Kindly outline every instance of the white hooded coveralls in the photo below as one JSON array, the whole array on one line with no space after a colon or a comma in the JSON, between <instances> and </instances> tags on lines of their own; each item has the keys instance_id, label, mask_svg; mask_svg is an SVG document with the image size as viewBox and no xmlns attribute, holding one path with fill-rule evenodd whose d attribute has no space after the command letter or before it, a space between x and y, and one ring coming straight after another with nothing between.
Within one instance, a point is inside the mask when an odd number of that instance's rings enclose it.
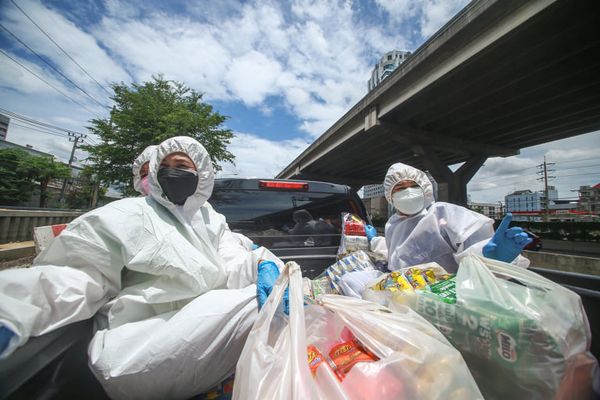
<instances>
[{"instance_id":1,"label":"white hooded coveralls","mask_svg":"<svg viewBox=\"0 0 600 400\"><path fill-rule=\"evenodd\" d=\"M434 194L431 182L423 171L401 163L396 163L389 168L383 183L385 195L388 202L392 205L392 190L400 181L411 180L417 183L424 192L424 210L412 216L405 216L398 213L391 216L385 226L385 237L388 253L388 269L394 270L429 262L436 262L449 272L453 273L457 272L459 260L468 253L473 252L481 255L483 247L491 238L494 232L492 219L463 207L449 203L434 201ZM527 267L530 261L519 256L516 263L521 266Z\"/></svg>"},{"instance_id":2,"label":"white hooded coveralls","mask_svg":"<svg viewBox=\"0 0 600 400\"><path fill-rule=\"evenodd\" d=\"M152 145L146 147L142 152L134 161L132 166L133 180L133 185L135 190L140 194L145 195L143 191L141 186L141 182L140 171L142 166L147 162L149 162L155 151L157 147L156 145Z\"/></svg>"},{"instance_id":3,"label":"white hooded coveralls","mask_svg":"<svg viewBox=\"0 0 600 400\"><path fill-rule=\"evenodd\" d=\"M77 218L36 259L32 268L0 271L0 322L16 333L4 355L8 355L32 336L38 336L73 322L92 317L99 309L107 317L108 329L97 331L89 347L90 367L112 398L147 399L186 398L209 389L232 373L248 333L257 315L256 286L256 258L274 259L267 254L253 254L243 247L240 241L232 235L222 215L214 211L207 200L213 189L213 168L207 151L196 141L187 137L176 137L161 143L150 163L150 196L119 200ZM196 191L183 206L176 206L166 199L156 178L161 159L174 152L187 153L198 169L199 181Z\"/></svg>"}]
</instances>

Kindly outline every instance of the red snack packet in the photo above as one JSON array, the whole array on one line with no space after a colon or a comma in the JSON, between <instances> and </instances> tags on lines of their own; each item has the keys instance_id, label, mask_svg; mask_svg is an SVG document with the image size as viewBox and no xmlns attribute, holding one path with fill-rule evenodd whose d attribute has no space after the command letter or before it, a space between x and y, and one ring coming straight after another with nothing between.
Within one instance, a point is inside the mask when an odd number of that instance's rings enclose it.
<instances>
[{"instance_id":1,"label":"red snack packet","mask_svg":"<svg viewBox=\"0 0 600 400\"><path fill-rule=\"evenodd\" d=\"M307 348L308 361L309 367L314 378L316 371L320 364L324 362L325 360L323 356L319 350L313 345L309 345Z\"/></svg>"},{"instance_id":2,"label":"red snack packet","mask_svg":"<svg viewBox=\"0 0 600 400\"><path fill-rule=\"evenodd\" d=\"M329 355L330 362L332 367L341 381L345 378L346 374L351 370L354 365L360 362L371 362L378 361L379 358L367 350L354 338L336 345L330 350Z\"/></svg>"}]
</instances>

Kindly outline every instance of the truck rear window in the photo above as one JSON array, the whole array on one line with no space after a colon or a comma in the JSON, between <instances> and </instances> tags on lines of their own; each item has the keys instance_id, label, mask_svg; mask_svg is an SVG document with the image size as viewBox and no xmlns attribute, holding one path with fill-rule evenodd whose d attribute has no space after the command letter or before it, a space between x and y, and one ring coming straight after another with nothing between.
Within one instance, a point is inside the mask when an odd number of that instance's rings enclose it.
<instances>
[{"instance_id":1,"label":"truck rear window","mask_svg":"<svg viewBox=\"0 0 600 400\"><path fill-rule=\"evenodd\" d=\"M220 213L225 215L230 228L249 237L256 243L273 248L316 246L339 246L341 227L340 216L342 212L351 212L360 214L358 206L352 198L344 194L319 193L286 191L232 190L223 189L214 191L210 201L211 205Z\"/></svg>"}]
</instances>

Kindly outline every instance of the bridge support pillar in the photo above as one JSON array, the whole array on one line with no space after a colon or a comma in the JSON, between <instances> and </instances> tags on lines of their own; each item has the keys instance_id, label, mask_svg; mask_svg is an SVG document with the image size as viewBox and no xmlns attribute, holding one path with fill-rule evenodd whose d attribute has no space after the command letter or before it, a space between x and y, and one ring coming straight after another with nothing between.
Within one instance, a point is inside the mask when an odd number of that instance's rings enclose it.
<instances>
[{"instance_id":1,"label":"bridge support pillar","mask_svg":"<svg viewBox=\"0 0 600 400\"><path fill-rule=\"evenodd\" d=\"M421 145L415 145L412 150L420 157L430 173L436 181L438 185L438 201L445 201L463 206L467 206L467 192L466 188L467 184L477 172L487 159L487 155L474 155L470 158L454 172L441 161L433 150Z\"/></svg>"}]
</instances>

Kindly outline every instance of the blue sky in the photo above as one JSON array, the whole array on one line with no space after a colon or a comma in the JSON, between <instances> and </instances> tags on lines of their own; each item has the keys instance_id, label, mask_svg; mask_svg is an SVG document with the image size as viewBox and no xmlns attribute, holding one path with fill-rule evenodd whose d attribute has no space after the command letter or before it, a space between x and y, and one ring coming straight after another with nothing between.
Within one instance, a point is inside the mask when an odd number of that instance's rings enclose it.
<instances>
[{"instance_id":1,"label":"blue sky","mask_svg":"<svg viewBox=\"0 0 600 400\"><path fill-rule=\"evenodd\" d=\"M220 112L230 117L226 124L237 134L230 147L236 158L236 165L225 165L222 174L268 177L276 174L366 94L371 68L383 53L392 49L415 50L466 4L465 0L263 1L157 1L98 0L94 1L57 1L13 0L105 88L112 82L141 82L160 72L168 79L181 81L200 92ZM108 111L76 88L16 41L10 34L0 28L0 47L7 55L0 54L0 107L53 125L84 132L88 120L96 116L107 117ZM589 167L590 162L572 163L573 159L587 160L600 145L600 133L592 133L575 138L523 150L521 156L489 160L469 186L472 199L480 201L496 201L515 188L541 189L534 178L525 173L543 161L544 155L567 167L580 166L579 175L556 182L562 197L579 184L595 184L600 168ZM15 6L11 0L0 2L0 23L100 103L109 106L111 102L107 93L52 44ZM65 160L69 157L70 143L65 139L13 124L9 127L9 140L50 152ZM9 59L7 54L78 103L71 101ZM84 162L85 153L77 152L78 162Z\"/></svg>"}]
</instances>

